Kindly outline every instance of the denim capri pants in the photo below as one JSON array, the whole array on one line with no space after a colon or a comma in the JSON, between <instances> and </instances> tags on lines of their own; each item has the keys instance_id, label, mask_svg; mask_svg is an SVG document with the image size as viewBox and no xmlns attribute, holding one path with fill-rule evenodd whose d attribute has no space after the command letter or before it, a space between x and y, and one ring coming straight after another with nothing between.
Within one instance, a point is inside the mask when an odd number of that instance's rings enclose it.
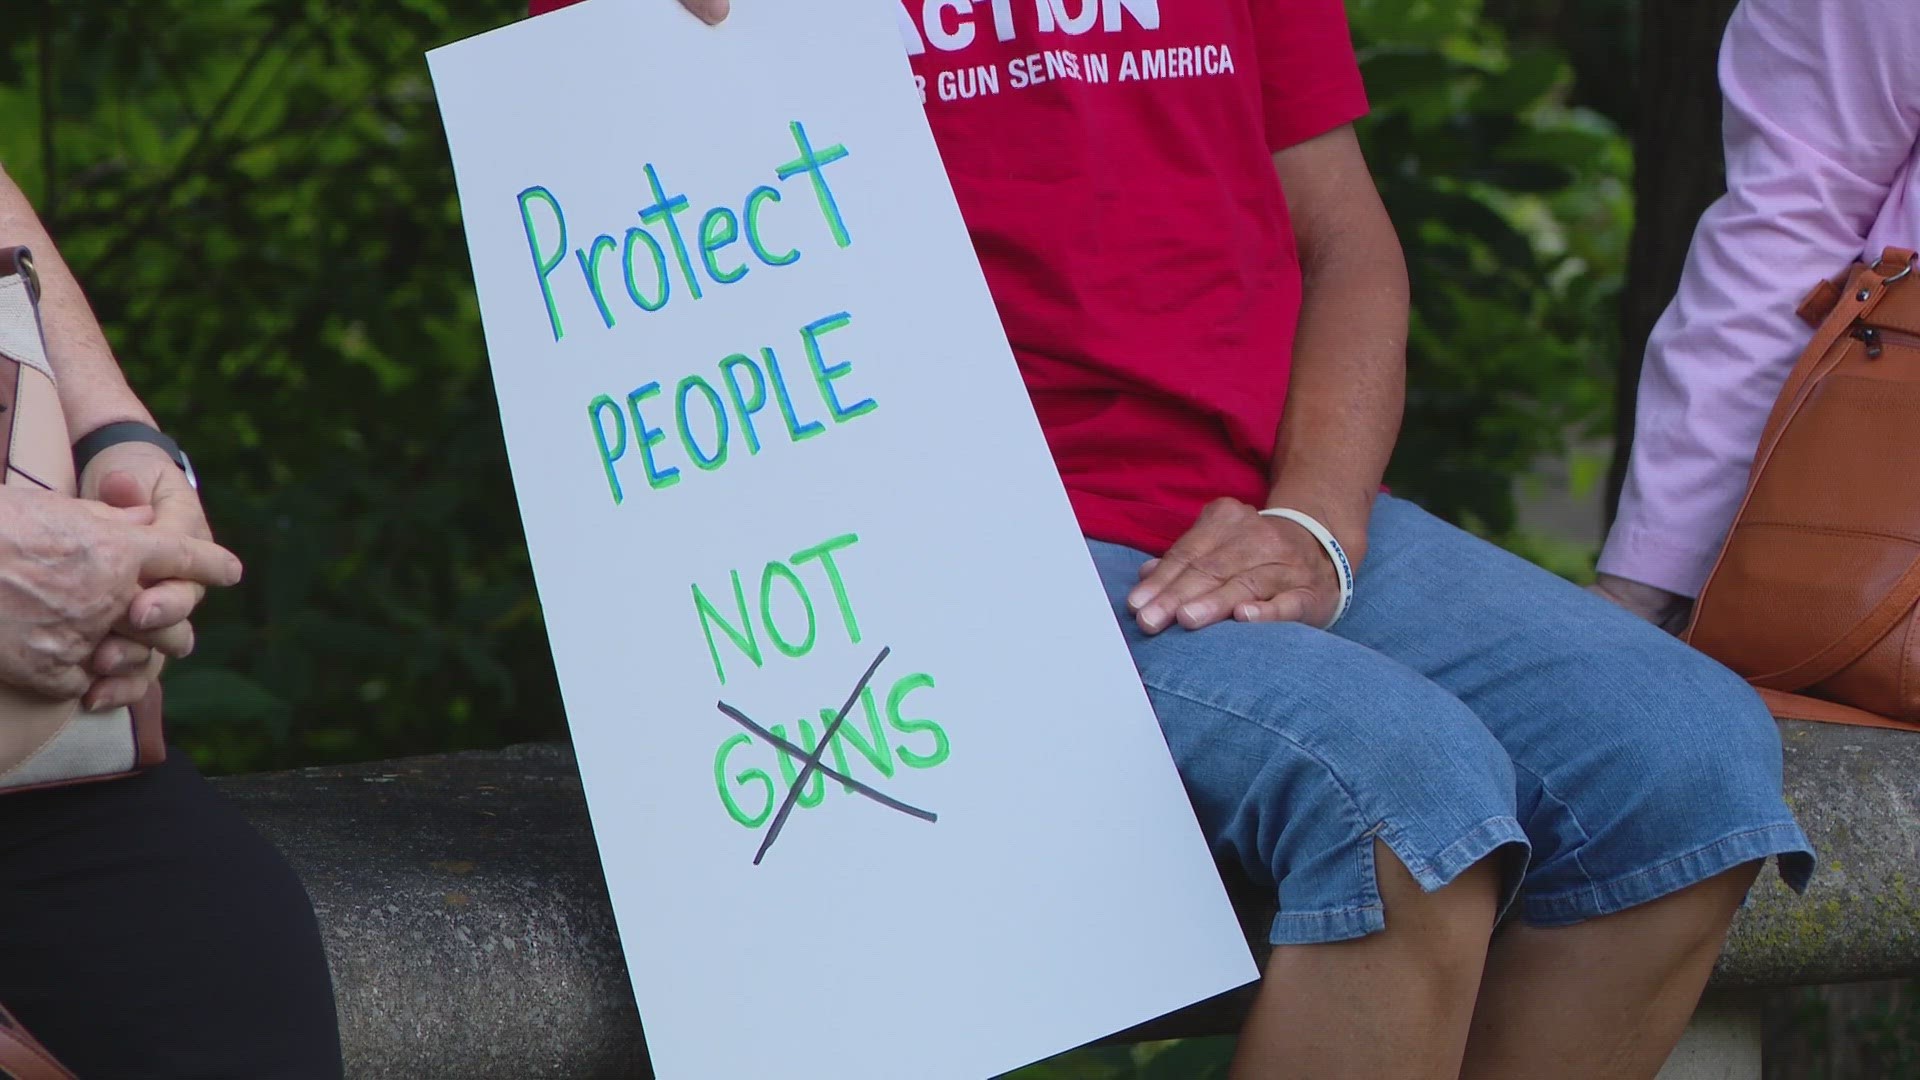
<instances>
[{"instance_id":1,"label":"denim capri pants","mask_svg":"<svg viewBox=\"0 0 1920 1080\"><path fill-rule=\"evenodd\" d=\"M1240 863L1257 882L1277 886L1280 907L1269 937L1276 946L1354 939L1385 928L1372 840L1384 841L1424 890L1433 891L1503 847L1508 876L1502 911L1535 926L1563 926L1650 902L1747 863L1775 856L1787 884L1803 891L1813 867L1811 846L1782 799L1782 748L1777 726L1756 694L1731 672L1642 620L1401 500L1385 496L1377 503L1352 610L1330 633L1295 623L1223 623L1192 633L1176 626L1153 638L1142 634L1124 606L1147 554L1096 540L1088 543L1203 829L1219 858Z\"/></svg>"}]
</instances>

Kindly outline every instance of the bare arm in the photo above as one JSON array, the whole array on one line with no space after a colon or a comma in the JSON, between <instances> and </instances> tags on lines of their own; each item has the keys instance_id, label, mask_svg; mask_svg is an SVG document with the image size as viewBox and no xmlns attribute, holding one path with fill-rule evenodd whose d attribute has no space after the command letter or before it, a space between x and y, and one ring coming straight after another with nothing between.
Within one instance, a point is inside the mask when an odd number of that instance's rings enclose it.
<instances>
[{"instance_id":1,"label":"bare arm","mask_svg":"<svg viewBox=\"0 0 1920 1080\"><path fill-rule=\"evenodd\" d=\"M77 281L22 191L0 170L0 247L29 246L41 284L40 318L70 435L76 438L109 423L133 420L153 426L153 418L127 383ZM184 656L193 648L193 631L188 619L209 586L233 583L204 576L145 580L131 595L109 594L121 608L106 632L77 616L71 603L64 609L46 599L58 590L41 589L37 617L68 627L69 644L85 640L93 650L82 669L94 678L83 699L90 709L125 705L141 699L167 656ZM212 537L196 492L168 455L149 444L130 442L111 447L95 456L79 479L81 496L123 508L142 507L153 529L217 551L238 573L237 559L207 543ZM84 561L79 562L60 580L85 595ZM10 606L17 612L35 613L34 602L18 600ZM0 578L13 569L0 566Z\"/></svg>"},{"instance_id":2,"label":"bare arm","mask_svg":"<svg viewBox=\"0 0 1920 1080\"><path fill-rule=\"evenodd\" d=\"M5 172L0 169L0 246L25 245L32 250L42 289L41 315L51 363L55 371L70 432L76 438L108 423L130 420L153 424L152 417L128 385L82 291L26 197Z\"/></svg>"},{"instance_id":3,"label":"bare arm","mask_svg":"<svg viewBox=\"0 0 1920 1080\"><path fill-rule=\"evenodd\" d=\"M1403 412L1409 288L1402 248L1370 176L1353 128L1344 126L1274 155L1287 200L1303 271L1304 291L1288 398L1275 452L1268 506L1299 508L1326 523L1357 563L1364 556L1370 511L1397 438Z\"/></svg>"},{"instance_id":4,"label":"bare arm","mask_svg":"<svg viewBox=\"0 0 1920 1080\"><path fill-rule=\"evenodd\" d=\"M1408 285L1403 255L1351 127L1345 125L1275 154L1275 164L1289 204L1303 276L1303 297L1285 413L1277 439L1267 506L1303 511L1328 527L1356 566L1365 556L1372 505L1398 433L1403 404ZM1149 562L1128 602L1143 630L1155 634L1175 622L1193 631L1227 618L1245 621L1309 621L1321 626L1336 613L1341 589L1333 565L1307 530L1231 498L1209 504L1194 527L1161 558Z\"/></svg>"}]
</instances>

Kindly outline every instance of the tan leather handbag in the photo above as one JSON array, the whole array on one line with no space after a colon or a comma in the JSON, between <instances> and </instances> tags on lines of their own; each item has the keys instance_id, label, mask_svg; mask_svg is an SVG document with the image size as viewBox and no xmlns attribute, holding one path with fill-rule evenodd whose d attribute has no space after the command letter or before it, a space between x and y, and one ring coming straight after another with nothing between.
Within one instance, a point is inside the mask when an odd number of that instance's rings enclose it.
<instances>
[{"instance_id":1,"label":"tan leather handbag","mask_svg":"<svg viewBox=\"0 0 1920 1080\"><path fill-rule=\"evenodd\" d=\"M1890 248L1876 264L1855 266L1842 283L1822 282L1799 311L1818 330L1783 387L1759 443L1746 494L1721 555L1697 603L1686 639L1759 687L1778 717L1920 729L1920 282L1913 252Z\"/></svg>"},{"instance_id":2,"label":"tan leather handbag","mask_svg":"<svg viewBox=\"0 0 1920 1080\"><path fill-rule=\"evenodd\" d=\"M157 688L136 707L93 712L82 710L77 701L51 701L31 693L0 685L0 794L119 777L159 764L165 757L159 692ZM0 484L35 487L72 496L77 494L71 442L39 324L38 287L27 248L0 249Z\"/></svg>"}]
</instances>

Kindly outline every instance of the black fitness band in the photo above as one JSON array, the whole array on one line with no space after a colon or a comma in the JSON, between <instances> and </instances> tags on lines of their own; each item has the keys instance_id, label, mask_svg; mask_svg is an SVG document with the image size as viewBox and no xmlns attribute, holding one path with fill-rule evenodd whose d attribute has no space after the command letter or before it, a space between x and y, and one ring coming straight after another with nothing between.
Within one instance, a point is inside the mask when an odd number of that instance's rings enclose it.
<instances>
[{"instance_id":1,"label":"black fitness band","mask_svg":"<svg viewBox=\"0 0 1920 1080\"><path fill-rule=\"evenodd\" d=\"M75 444L73 450L76 477L82 474L93 458L110 447L130 442L147 443L161 448L186 475L191 485L197 489L197 478L186 455L175 440L147 424L131 421L107 424L80 438Z\"/></svg>"}]
</instances>

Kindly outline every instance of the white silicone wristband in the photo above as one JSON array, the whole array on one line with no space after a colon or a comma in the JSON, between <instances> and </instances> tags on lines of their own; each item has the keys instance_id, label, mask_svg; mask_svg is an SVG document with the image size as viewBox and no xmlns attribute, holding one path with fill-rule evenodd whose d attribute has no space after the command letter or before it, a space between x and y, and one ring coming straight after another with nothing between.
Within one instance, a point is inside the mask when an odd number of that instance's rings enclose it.
<instances>
[{"instance_id":1,"label":"white silicone wristband","mask_svg":"<svg viewBox=\"0 0 1920 1080\"><path fill-rule=\"evenodd\" d=\"M1307 530L1321 546L1335 568L1341 592L1334 615L1320 628L1330 629L1341 620L1350 608L1354 593L1354 576L1351 564L1342 546L1330 531L1316 519L1300 511L1284 508L1270 508L1259 511L1261 515L1288 520Z\"/></svg>"}]
</instances>

